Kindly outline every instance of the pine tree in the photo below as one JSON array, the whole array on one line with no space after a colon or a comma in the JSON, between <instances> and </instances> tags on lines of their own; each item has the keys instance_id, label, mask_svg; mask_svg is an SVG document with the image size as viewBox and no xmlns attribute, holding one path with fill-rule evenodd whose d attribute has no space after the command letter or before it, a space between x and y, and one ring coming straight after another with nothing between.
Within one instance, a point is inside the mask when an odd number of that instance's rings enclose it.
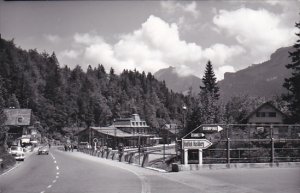
<instances>
[{"instance_id":1,"label":"pine tree","mask_svg":"<svg viewBox=\"0 0 300 193\"><path fill-rule=\"evenodd\" d=\"M185 130L185 134L192 130L201 125L202 124L207 124L218 123L220 118L219 117L219 107L218 103L219 95L219 89L217 85L216 79L211 62L209 60L206 66L206 68L205 73L202 79L203 86L200 86L200 92L197 99L194 99L188 112L187 117L187 122ZM193 97L190 95L191 100Z\"/></svg>"},{"instance_id":2,"label":"pine tree","mask_svg":"<svg viewBox=\"0 0 300 193\"><path fill-rule=\"evenodd\" d=\"M293 71L291 77L285 79L283 86L289 91L287 95L284 96L284 98L289 104L288 106L291 113L290 120L291 122L296 123L300 123L300 31L299 32L295 34L297 35L299 39L296 42L293 47L294 51L289 53L292 60L293 61L285 66L289 69ZM296 27L300 30L300 22L295 24Z\"/></svg>"},{"instance_id":3,"label":"pine tree","mask_svg":"<svg viewBox=\"0 0 300 193\"><path fill-rule=\"evenodd\" d=\"M218 104L219 94L219 88L217 85L216 79L211 62L209 60L206 66L206 68L205 73L202 79L202 82L204 86L200 86L200 95L199 93L200 99L200 111L201 113L200 118L200 122L206 124L217 123L219 118Z\"/></svg>"},{"instance_id":4,"label":"pine tree","mask_svg":"<svg viewBox=\"0 0 300 193\"><path fill-rule=\"evenodd\" d=\"M204 86L200 86L201 91L207 94L211 94L214 98L214 99L218 100L219 98L219 87L217 85L216 79L211 62L209 60L208 63L207 62L205 73L202 79L202 82Z\"/></svg>"}]
</instances>

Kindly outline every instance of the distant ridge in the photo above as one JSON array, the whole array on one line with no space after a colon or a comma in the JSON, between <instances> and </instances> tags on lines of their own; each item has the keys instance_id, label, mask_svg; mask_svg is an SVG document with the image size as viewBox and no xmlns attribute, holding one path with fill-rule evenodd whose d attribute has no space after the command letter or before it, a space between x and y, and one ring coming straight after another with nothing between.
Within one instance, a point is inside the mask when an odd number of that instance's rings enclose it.
<instances>
[{"instance_id":1,"label":"distant ridge","mask_svg":"<svg viewBox=\"0 0 300 193\"><path fill-rule=\"evenodd\" d=\"M226 100L234 96L242 95L246 95L258 97L263 97L270 98L274 96L282 94L287 91L283 88L284 78L289 77L291 72L284 66L290 62L289 53L294 48L290 47L285 47L277 50L272 54L269 60L260 64L256 64L249 67L245 69L238 71L234 73L225 73L224 79L218 82L220 89L220 94L222 98Z\"/></svg>"},{"instance_id":2,"label":"distant ridge","mask_svg":"<svg viewBox=\"0 0 300 193\"><path fill-rule=\"evenodd\" d=\"M200 90L201 79L193 75L181 76L177 72L175 67L170 66L169 68L161 69L154 74L155 78L161 81L165 81L167 87L173 91L174 92L182 93L186 95L191 87L193 93L198 93Z\"/></svg>"},{"instance_id":3,"label":"distant ridge","mask_svg":"<svg viewBox=\"0 0 300 193\"><path fill-rule=\"evenodd\" d=\"M271 55L270 60L264 62L259 64L255 64L245 69L238 71L234 73L225 73L224 79L218 82L218 86L220 87L220 98L225 100L225 101L229 99L234 96L245 95L256 97L262 97L271 98L282 94L287 91L283 87L284 78L290 77L290 73L286 67L285 68L286 64L290 63L289 52L292 51L293 47L284 47L277 50ZM199 87L202 81L201 79L193 75L184 76L180 76L174 67L170 67L168 68L162 69L156 72L154 75L157 79L161 81L165 81L167 87L175 92L186 94L189 90L191 87L194 94L199 93L200 89Z\"/></svg>"}]
</instances>

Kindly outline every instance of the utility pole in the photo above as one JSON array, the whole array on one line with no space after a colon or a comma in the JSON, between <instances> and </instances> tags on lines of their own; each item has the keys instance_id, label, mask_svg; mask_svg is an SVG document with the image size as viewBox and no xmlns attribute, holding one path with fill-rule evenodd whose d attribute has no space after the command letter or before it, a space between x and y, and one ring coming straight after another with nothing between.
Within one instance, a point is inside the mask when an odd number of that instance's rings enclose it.
<instances>
[{"instance_id":1,"label":"utility pole","mask_svg":"<svg viewBox=\"0 0 300 193\"><path fill-rule=\"evenodd\" d=\"M139 166L140 164L140 157L141 153L140 148L140 135L139 133L138 140L138 145L139 159Z\"/></svg>"}]
</instances>

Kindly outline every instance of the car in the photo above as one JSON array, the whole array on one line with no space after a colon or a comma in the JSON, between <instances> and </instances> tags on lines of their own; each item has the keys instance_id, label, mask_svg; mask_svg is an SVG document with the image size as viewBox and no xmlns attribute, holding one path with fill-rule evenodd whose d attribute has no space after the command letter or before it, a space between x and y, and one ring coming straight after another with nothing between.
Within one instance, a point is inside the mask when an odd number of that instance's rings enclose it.
<instances>
[{"instance_id":1,"label":"car","mask_svg":"<svg viewBox=\"0 0 300 193\"><path fill-rule=\"evenodd\" d=\"M40 147L38 150L38 155L43 155L41 154L48 155L49 154L49 150L48 146L42 146L44 147Z\"/></svg>"},{"instance_id":2,"label":"car","mask_svg":"<svg viewBox=\"0 0 300 193\"><path fill-rule=\"evenodd\" d=\"M77 149L83 149L87 148L87 149L91 148L91 147L88 142L80 142L77 147L79 148Z\"/></svg>"},{"instance_id":3,"label":"car","mask_svg":"<svg viewBox=\"0 0 300 193\"><path fill-rule=\"evenodd\" d=\"M20 146L11 146L9 152L15 159L15 160L19 161L23 161L25 160L25 156L24 149Z\"/></svg>"}]
</instances>

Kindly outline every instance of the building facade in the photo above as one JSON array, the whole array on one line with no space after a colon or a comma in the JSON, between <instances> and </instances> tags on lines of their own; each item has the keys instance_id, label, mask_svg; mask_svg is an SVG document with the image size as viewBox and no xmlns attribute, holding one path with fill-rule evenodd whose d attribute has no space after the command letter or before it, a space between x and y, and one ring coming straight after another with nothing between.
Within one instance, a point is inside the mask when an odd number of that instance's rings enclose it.
<instances>
[{"instance_id":1,"label":"building facade","mask_svg":"<svg viewBox=\"0 0 300 193\"><path fill-rule=\"evenodd\" d=\"M134 114L129 118L119 118L114 120L112 125L108 127L91 127L84 130L78 133L78 142L87 142L93 146L95 145L95 141L97 142L96 146L107 146L111 148L115 149L121 144L127 147L147 146L151 144L151 139L155 135L152 133L150 128L144 120L141 120L138 114Z\"/></svg>"},{"instance_id":2,"label":"building facade","mask_svg":"<svg viewBox=\"0 0 300 193\"><path fill-rule=\"evenodd\" d=\"M9 109L4 109L4 113L6 116L6 120L4 124L5 126L9 127L8 134L7 144L9 145L21 143L22 143L23 140L25 144L29 140L30 142L30 137L28 136L29 132L28 128L31 124L31 109L16 109L13 108Z\"/></svg>"},{"instance_id":3,"label":"building facade","mask_svg":"<svg viewBox=\"0 0 300 193\"><path fill-rule=\"evenodd\" d=\"M248 117L247 119L249 124L283 124L284 122L284 115L280 110L270 103L268 102L266 102L253 111Z\"/></svg>"}]
</instances>

